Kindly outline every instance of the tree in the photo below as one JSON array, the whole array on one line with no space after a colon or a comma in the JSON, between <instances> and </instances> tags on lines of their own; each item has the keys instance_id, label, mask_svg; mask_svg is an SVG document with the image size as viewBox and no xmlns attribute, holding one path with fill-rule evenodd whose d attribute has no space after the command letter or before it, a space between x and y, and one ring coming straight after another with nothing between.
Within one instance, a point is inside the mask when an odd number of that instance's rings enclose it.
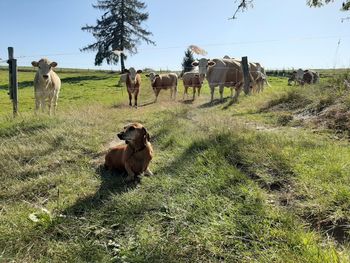
<instances>
[{"instance_id":1,"label":"tree","mask_svg":"<svg viewBox=\"0 0 350 263\"><path fill-rule=\"evenodd\" d=\"M193 67L192 64L195 60L193 56L193 52L189 49L188 48L185 52L185 55L183 59L182 67L183 69L183 73L191 71Z\"/></svg>"},{"instance_id":2,"label":"tree","mask_svg":"<svg viewBox=\"0 0 350 263\"><path fill-rule=\"evenodd\" d=\"M81 49L81 51L97 51L95 58L95 65L101 65L105 59L108 64L117 64L120 58L122 73L125 69L124 60L127 58L124 51L128 51L131 54L137 54L137 46L143 41L149 44L156 44L148 38L153 34L140 25L149 18L149 14L143 11L146 7L145 3L138 0L98 0L96 4L92 6L95 8L105 12L99 20L98 18L95 26L87 25L81 28L82 30L92 33L96 40L96 42Z\"/></svg>"},{"instance_id":3,"label":"tree","mask_svg":"<svg viewBox=\"0 0 350 263\"><path fill-rule=\"evenodd\" d=\"M253 4L254 0L236 0L234 1L239 3L239 4L231 19L235 19L237 18L236 16L239 11L244 11L253 6ZM335 0L307 0L307 4L311 7L320 7L324 5L334 1ZM342 4L341 10L344 11L349 11L350 9L350 0L345 0Z\"/></svg>"}]
</instances>

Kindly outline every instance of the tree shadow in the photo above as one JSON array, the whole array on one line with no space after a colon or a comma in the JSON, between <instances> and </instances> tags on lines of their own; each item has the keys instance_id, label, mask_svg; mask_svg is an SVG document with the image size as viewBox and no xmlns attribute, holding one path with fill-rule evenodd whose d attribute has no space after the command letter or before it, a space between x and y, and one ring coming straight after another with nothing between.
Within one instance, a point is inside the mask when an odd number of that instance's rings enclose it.
<instances>
[{"instance_id":1,"label":"tree shadow","mask_svg":"<svg viewBox=\"0 0 350 263\"><path fill-rule=\"evenodd\" d=\"M81 76L69 77L61 78L62 83L73 84L74 84L85 81L94 81L103 80L111 78L110 76L97 76L91 75L93 76Z\"/></svg>"},{"instance_id":2,"label":"tree shadow","mask_svg":"<svg viewBox=\"0 0 350 263\"><path fill-rule=\"evenodd\" d=\"M34 81L20 81L22 82L18 82L18 89L22 89L30 87L34 87ZM0 85L0 90L8 90L8 84L3 84L5 85Z\"/></svg>"},{"instance_id":3,"label":"tree shadow","mask_svg":"<svg viewBox=\"0 0 350 263\"><path fill-rule=\"evenodd\" d=\"M127 176L125 172L120 172L116 171L110 172L105 169L104 165L100 164L96 169L96 173L101 179L101 183L99 188L94 195L78 200L74 205L66 209L62 214L65 215L83 216L84 215L92 210L100 209L104 202L108 200L112 194L121 194L129 191L135 188L140 182L140 178L136 176L135 181L130 182L126 182L126 176Z\"/></svg>"}]
</instances>

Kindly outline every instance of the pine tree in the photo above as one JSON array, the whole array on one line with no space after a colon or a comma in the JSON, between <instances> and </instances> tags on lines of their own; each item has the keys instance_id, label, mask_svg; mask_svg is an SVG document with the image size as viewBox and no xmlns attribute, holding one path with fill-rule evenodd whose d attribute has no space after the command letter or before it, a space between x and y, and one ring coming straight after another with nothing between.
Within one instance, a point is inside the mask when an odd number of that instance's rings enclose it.
<instances>
[{"instance_id":1,"label":"pine tree","mask_svg":"<svg viewBox=\"0 0 350 263\"><path fill-rule=\"evenodd\" d=\"M189 49L188 48L185 52L185 56L184 56L182 65L183 71L183 73L191 71L193 69L192 62L194 62L193 52Z\"/></svg>"},{"instance_id":2,"label":"pine tree","mask_svg":"<svg viewBox=\"0 0 350 263\"><path fill-rule=\"evenodd\" d=\"M127 51L131 54L137 54L137 47L141 41L155 45L155 42L149 39L152 33L143 28L141 24L148 19L148 13L142 12L146 7L145 3L138 0L98 0L96 4L92 6L95 8L104 11L104 13L100 19L97 19L97 23L95 26L87 25L82 28L82 30L92 33L96 40L96 42L83 48L82 51L97 51L95 58L95 65L101 65L105 59L108 64L117 64L120 58L122 73L125 68L124 60L127 58L124 51ZM122 51L124 53L112 52L116 50Z\"/></svg>"}]
</instances>

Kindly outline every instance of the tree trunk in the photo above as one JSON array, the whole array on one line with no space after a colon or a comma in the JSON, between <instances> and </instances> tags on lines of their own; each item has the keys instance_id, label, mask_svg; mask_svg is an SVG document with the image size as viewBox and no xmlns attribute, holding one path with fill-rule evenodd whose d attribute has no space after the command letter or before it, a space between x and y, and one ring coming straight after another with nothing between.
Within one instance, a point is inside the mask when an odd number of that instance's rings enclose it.
<instances>
[{"instance_id":1,"label":"tree trunk","mask_svg":"<svg viewBox=\"0 0 350 263\"><path fill-rule=\"evenodd\" d=\"M125 5L124 0L122 0L121 3L121 24L122 22L121 35L120 50L124 52L124 37L125 31L124 33L125 21ZM123 73L125 69L124 59L124 55L122 52L120 56L121 68L121 72Z\"/></svg>"},{"instance_id":2,"label":"tree trunk","mask_svg":"<svg viewBox=\"0 0 350 263\"><path fill-rule=\"evenodd\" d=\"M124 58L124 54L121 54L120 57L121 68L121 72L123 73L125 69Z\"/></svg>"}]
</instances>

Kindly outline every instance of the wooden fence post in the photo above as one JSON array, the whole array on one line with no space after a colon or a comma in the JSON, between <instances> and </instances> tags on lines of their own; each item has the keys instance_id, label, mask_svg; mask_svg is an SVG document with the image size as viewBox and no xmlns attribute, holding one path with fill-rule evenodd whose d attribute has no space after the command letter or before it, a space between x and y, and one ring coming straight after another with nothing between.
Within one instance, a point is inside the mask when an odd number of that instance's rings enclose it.
<instances>
[{"instance_id":1,"label":"wooden fence post","mask_svg":"<svg viewBox=\"0 0 350 263\"><path fill-rule=\"evenodd\" d=\"M18 89L17 70L17 61L14 57L14 51L13 47L9 47L8 49L8 53L9 59L8 58L9 70L9 93L8 93L13 104L13 113L14 117L16 117L18 113Z\"/></svg>"},{"instance_id":2,"label":"wooden fence post","mask_svg":"<svg viewBox=\"0 0 350 263\"><path fill-rule=\"evenodd\" d=\"M249 94L250 92L250 80L251 82L250 76L248 60L249 59L245 56L246 57L242 57L242 67L244 79L244 90L245 94Z\"/></svg>"}]
</instances>

